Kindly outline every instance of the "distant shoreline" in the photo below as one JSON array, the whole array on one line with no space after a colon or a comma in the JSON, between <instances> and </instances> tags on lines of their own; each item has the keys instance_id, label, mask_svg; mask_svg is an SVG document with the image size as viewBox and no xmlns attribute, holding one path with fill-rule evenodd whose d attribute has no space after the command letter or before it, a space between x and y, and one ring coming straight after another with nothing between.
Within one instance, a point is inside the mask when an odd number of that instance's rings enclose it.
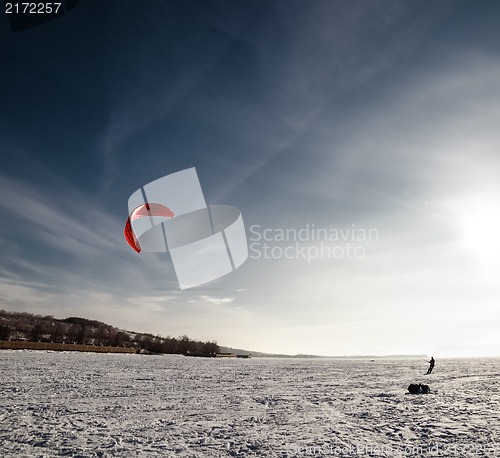
<instances>
[{"instance_id":1,"label":"distant shoreline","mask_svg":"<svg viewBox=\"0 0 500 458\"><path fill-rule=\"evenodd\" d=\"M20 340L0 340L0 350L37 350L89 352L106 353L125 353L134 354L138 352L136 348L132 347L67 343L48 342ZM236 357L240 357L249 355L253 358L294 359L324 359L347 360L370 360L393 359L417 359L428 358L428 355L386 355L382 356L366 355L336 356L327 356L303 354L291 355L256 352L247 351L239 349L233 349L233 351L228 351L227 354L231 354ZM229 350L227 347L223 349Z\"/></svg>"},{"instance_id":2,"label":"distant shoreline","mask_svg":"<svg viewBox=\"0 0 500 458\"><path fill-rule=\"evenodd\" d=\"M0 350L58 351L65 352L123 354L140 354L183 357L191 355L168 353L156 353L138 349L134 347L83 344L73 343L38 342L18 340L0 340ZM258 352L250 352L242 353L242 350L237 350L237 353L230 354L236 359L248 358L257 359L263 359L324 360L354 360L372 362L387 360L416 360L427 359L428 355L366 355L332 356L310 355L300 354L296 355L270 354ZM441 360L472 359L498 359L500 356L450 356L441 358ZM210 356L215 358L215 354Z\"/></svg>"},{"instance_id":3,"label":"distant shoreline","mask_svg":"<svg viewBox=\"0 0 500 458\"><path fill-rule=\"evenodd\" d=\"M0 340L0 350L36 350L67 351L86 352L109 353L135 353L138 351L134 348L128 347L120 347L100 345L77 344L71 343L38 342L26 341L4 340Z\"/></svg>"}]
</instances>

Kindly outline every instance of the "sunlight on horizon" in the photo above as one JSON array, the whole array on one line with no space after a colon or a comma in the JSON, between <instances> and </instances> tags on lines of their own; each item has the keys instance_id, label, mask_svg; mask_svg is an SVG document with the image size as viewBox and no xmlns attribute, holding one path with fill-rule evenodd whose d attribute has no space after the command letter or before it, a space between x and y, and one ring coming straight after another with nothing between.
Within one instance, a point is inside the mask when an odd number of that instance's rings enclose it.
<instances>
[{"instance_id":1,"label":"sunlight on horizon","mask_svg":"<svg viewBox=\"0 0 500 458\"><path fill-rule=\"evenodd\" d=\"M463 217L465 237L464 242L468 249L472 251L481 259L488 262L498 260L500 252L500 207L496 204L492 202L486 202L476 206L465 213Z\"/></svg>"},{"instance_id":2,"label":"sunlight on horizon","mask_svg":"<svg viewBox=\"0 0 500 458\"><path fill-rule=\"evenodd\" d=\"M463 241L463 246L478 261L477 274L483 283L494 284L500 284L500 206L491 196L490 198L478 200L474 204L470 203L465 207L462 217L463 231L464 236Z\"/></svg>"}]
</instances>

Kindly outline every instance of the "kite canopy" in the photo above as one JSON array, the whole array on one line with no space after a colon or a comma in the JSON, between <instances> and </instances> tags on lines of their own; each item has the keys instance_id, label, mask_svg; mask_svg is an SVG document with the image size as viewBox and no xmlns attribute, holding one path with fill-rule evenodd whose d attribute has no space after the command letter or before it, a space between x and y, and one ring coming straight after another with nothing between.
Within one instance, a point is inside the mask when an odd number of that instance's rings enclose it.
<instances>
[{"instance_id":1,"label":"kite canopy","mask_svg":"<svg viewBox=\"0 0 500 458\"><path fill-rule=\"evenodd\" d=\"M169 218L173 218L175 215L173 211L164 205L156 203L146 203L137 207L132 211L127 219L124 230L124 236L127 242L137 253L141 253L141 247L132 227L132 222L140 218L149 217L154 217L156 216Z\"/></svg>"}]
</instances>

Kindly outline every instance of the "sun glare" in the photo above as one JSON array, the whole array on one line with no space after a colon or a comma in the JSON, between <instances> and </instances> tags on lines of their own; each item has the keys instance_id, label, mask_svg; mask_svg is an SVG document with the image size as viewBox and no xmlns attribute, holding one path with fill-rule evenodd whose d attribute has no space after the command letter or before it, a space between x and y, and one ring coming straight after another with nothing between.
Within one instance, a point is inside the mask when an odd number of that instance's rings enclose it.
<instances>
[{"instance_id":1,"label":"sun glare","mask_svg":"<svg viewBox=\"0 0 500 458\"><path fill-rule=\"evenodd\" d=\"M464 215L464 242L467 248L482 260L490 262L500 261L500 205L490 204L482 204L474 207Z\"/></svg>"}]
</instances>

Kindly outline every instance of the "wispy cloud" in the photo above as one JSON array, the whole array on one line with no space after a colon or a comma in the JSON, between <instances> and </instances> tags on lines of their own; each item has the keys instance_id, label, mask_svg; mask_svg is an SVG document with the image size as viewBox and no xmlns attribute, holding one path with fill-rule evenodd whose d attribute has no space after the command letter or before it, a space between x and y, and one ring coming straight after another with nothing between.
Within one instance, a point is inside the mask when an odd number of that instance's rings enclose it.
<instances>
[{"instance_id":1,"label":"wispy cloud","mask_svg":"<svg viewBox=\"0 0 500 458\"><path fill-rule=\"evenodd\" d=\"M424 40L428 32L449 9L445 6L436 8L431 15L426 15L416 9L413 21L408 18L408 5L395 2L384 2L384 8L364 2L353 2L339 6L327 1L296 4L293 9L287 4L274 3L261 23L248 38L258 58L259 87L263 101L258 107L258 116L273 126L273 130L262 129L255 135L261 143L255 145L251 156L235 165L231 176L226 176L215 198L223 200L246 185L254 178L253 183L284 173L290 175L297 172L298 186L305 182L303 172L317 174L320 182L324 173L337 189L346 180L344 163L354 152L341 143L351 128L355 131L363 121L363 115L352 112L354 106L359 105L366 110L356 93L365 93L373 82L382 77L407 52ZM323 129L328 132L330 147L326 153L335 160L342 158L336 171L318 169L317 149L323 147L318 141ZM255 123L250 115L241 122L245 131L253 132ZM239 99L232 103L236 106L249 108L248 101ZM385 87L376 82L377 89L384 91ZM348 124L346 116L357 120ZM234 111L223 106L221 112ZM364 138L358 131L357 138ZM295 165L300 171L292 171ZM399 35L396 41L393 34Z\"/></svg>"},{"instance_id":2,"label":"wispy cloud","mask_svg":"<svg viewBox=\"0 0 500 458\"><path fill-rule=\"evenodd\" d=\"M1 260L6 272L19 278L27 278L30 290L21 295L28 302L32 302L31 291L41 287L41 281L65 294L74 291L113 291L119 296L142 294L161 276L165 275L163 286L168 287L168 266L156 256L150 256L146 264L141 257L131 255L124 241L122 222L98 206L92 200L73 189L59 189L57 194L15 180L2 177L0 181L0 191L3 197L0 203L0 211L9 222L9 234L3 237L7 253ZM23 235L22 239L15 239L16 232ZM36 283L30 283L36 277Z\"/></svg>"},{"instance_id":3,"label":"wispy cloud","mask_svg":"<svg viewBox=\"0 0 500 458\"><path fill-rule=\"evenodd\" d=\"M236 298L232 297L215 297L203 295L204 296L200 296L200 299L211 304L229 304L235 301Z\"/></svg>"},{"instance_id":4,"label":"wispy cloud","mask_svg":"<svg viewBox=\"0 0 500 458\"><path fill-rule=\"evenodd\" d=\"M78 195L73 189L70 197L58 195L33 187L21 182L2 176L0 180L0 191L3 197L0 203L0 207L9 217L20 221L32 228L30 235L36 239L40 238L54 247L79 255L90 250L95 253L101 250L119 250L119 245L116 235L119 231L120 225L116 220L97 207L86 196Z\"/></svg>"}]
</instances>

